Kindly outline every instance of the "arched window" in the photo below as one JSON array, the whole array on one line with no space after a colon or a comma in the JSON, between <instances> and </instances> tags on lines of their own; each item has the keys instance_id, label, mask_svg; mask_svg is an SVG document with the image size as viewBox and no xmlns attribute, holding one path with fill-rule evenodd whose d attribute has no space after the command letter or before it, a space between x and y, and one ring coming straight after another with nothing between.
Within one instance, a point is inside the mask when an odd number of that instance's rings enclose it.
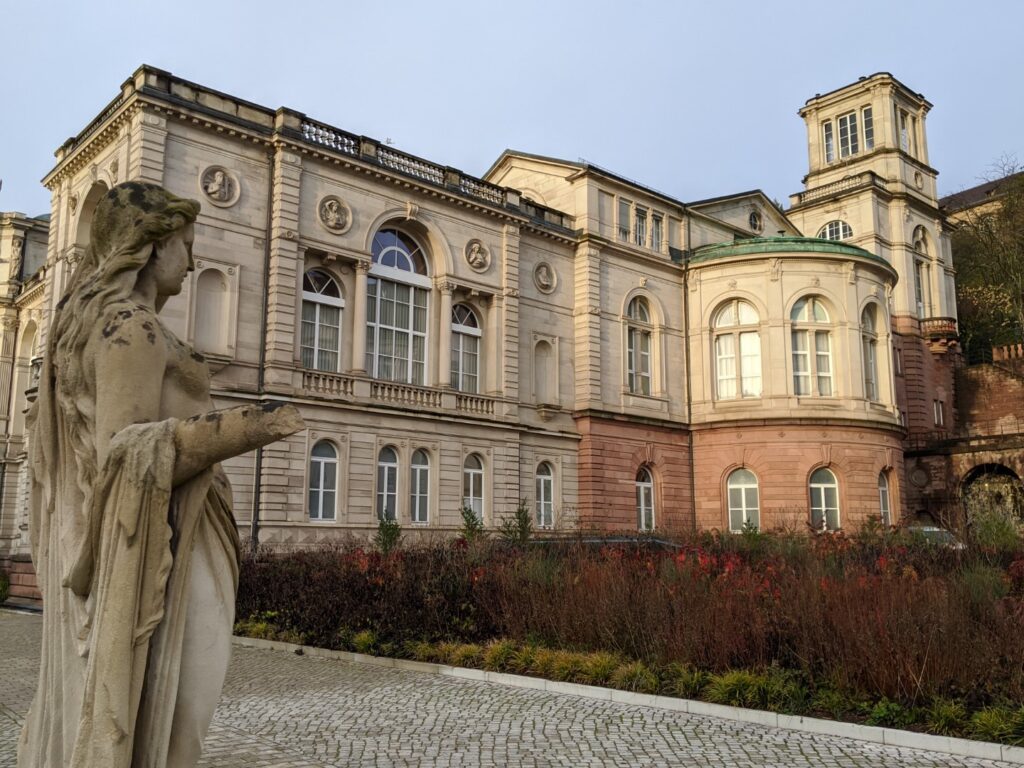
<instances>
[{"instance_id":1,"label":"arched window","mask_svg":"<svg viewBox=\"0 0 1024 768\"><path fill-rule=\"evenodd\" d=\"M828 468L819 468L811 476L809 485L811 504L811 525L815 530L826 531L837 531L840 527L840 518L838 484L834 474Z\"/></svg>"},{"instance_id":2,"label":"arched window","mask_svg":"<svg viewBox=\"0 0 1024 768\"><path fill-rule=\"evenodd\" d=\"M749 526L755 529L759 528L759 503L758 482L756 476L750 471L743 467L732 472L729 476L727 482L729 517L729 527L731 532L742 532L745 526Z\"/></svg>"},{"instance_id":3,"label":"arched window","mask_svg":"<svg viewBox=\"0 0 1024 768\"><path fill-rule=\"evenodd\" d=\"M483 521L484 509L484 479L483 462L477 454L470 454L464 459L463 474L463 506L472 510L478 520Z\"/></svg>"},{"instance_id":4,"label":"arched window","mask_svg":"<svg viewBox=\"0 0 1024 768\"><path fill-rule=\"evenodd\" d=\"M891 501L888 476L887 471L881 471L878 477L878 488L879 496L881 521L883 526L888 527L892 525L891 512Z\"/></svg>"},{"instance_id":5,"label":"arched window","mask_svg":"<svg viewBox=\"0 0 1024 768\"><path fill-rule=\"evenodd\" d=\"M876 315L878 310L874 304L869 304L863 311L861 319L861 332L865 396L869 401L876 401L880 400L879 391L879 384L877 358L877 341L878 337Z\"/></svg>"},{"instance_id":6,"label":"arched window","mask_svg":"<svg viewBox=\"0 0 1024 768\"><path fill-rule=\"evenodd\" d=\"M398 459L396 451L390 447L385 447L379 452L377 467L377 501L376 508L378 519L393 521L397 520L397 495Z\"/></svg>"},{"instance_id":7,"label":"arched window","mask_svg":"<svg viewBox=\"0 0 1024 768\"><path fill-rule=\"evenodd\" d=\"M916 253L926 256L929 254L927 229L920 225L915 228L912 236L913 248Z\"/></svg>"},{"instance_id":8,"label":"arched window","mask_svg":"<svg viewBox=\"0 0 1024 768\"><path fill-rule=\"evenodd\" d=\"M311 270L305 273L303 281L300 353L302 367L332 372L340 371L341 315L344 304L338 283L326 273L320 270Z\"/></svg>"},{"instance_id":9,"label":"arched window","mask_svg":"<svg viewBox=\"0 0 1024 768\"><path fill-rule=\"evenodd\" d=\"M798 300L791 311L792 329L791 333L794 386L794 394L798 396L816 395L826 397L834 394L832 364L831 333L827 327L830 322L828 311L819 298L811 296Z\"/></svg>"},{"instance_id":10,"label":"arched window","mask_svg":"<svg viewBox=\"0 0 1024 768\"><path fill-rule=\"evenodd\" d=\"M322 521L335 519L337 488L338 458L334 444L322 439L314 445L311 452L309 472L308 511L310 520Z\"/></svg>"},{"instance_id":11,"label":"arched window","mask_svg":"<svg viewBox=\"0 0 1024 768\"><path fill-rule=\"evenodd\" d=\"M226 277L220 270L210 268L203 271L196 280L195 326L194 336L196 349L206 352L227 352L227 335L228 285Z\"/></svg>"},{"instance_id":12,"label":"arched window","mask_svg":"<svg viewBox=\"0 0 1024 768\"><path fill-rule=\"evenodd\" d=\"M411 466L410 491L410 513L412 523L429 523L429 491L430 483L429 476L430 470L429 457L426 451L418 448L412 455Z\"/></svg>"},{"instance_id":13,"label":"arched window","mask_svg":"<svg viewBox=\"0 0 1024 768\"><path fill-rule=\"evenodd\" d=\"M534 351L534 396L537 405L555 405L557 399L553 379L553 359L554 355L552 346L548 341L542 340L536 343Z\"/></svg>"},{"instance_id":14,"label":"arched window","mask_svg":"<svg viewBox=\"0 0 1024 768\"><path fill-rule=\"evenodd\" d=\"M917 315L919 319L924 319L930 315L932 307L931 282L931 266L929 256L928 234L923 226L917 226L913 232L914 268L913 276L914 280L914 296Z\"/></svg>"},{"instance_id":15,"label":"arched window","mask_svg":"<svg viewBox=\"0 0 1024 768\"><path fill-rule=\"evenodd\" d=\"M372 245L373 264L367 283L367 322L366 361L367 371L376 378L422 385L425 379L428 302L430 286L426 261L422 248L408 235L396 229L382 229L375 235Z\"/></svg>"},{"instance_id":16,"label":"arched window","mask_svg":"<svg viewBox=\"0 0 1024 768\"><path fill-rule=\"evenodd\" d=\"M479 389L478 380L480 341L482 334L477 317L473 310L465 304L457 304L453 306L451 319L452 329L451 364L450 382L453 389L476 394Z\"/></svg>"},{"instance_id":17,"label":"arched window","mask_svg":"<svg viewBox=\"0 0 1024 768\"><path fill-rule=\"evenodd\" d=\"M552 528L554 523L554 509L553 505L554 485L554 473L550 463L543 462L537 466L536 475L536 525L541 528Z\"/></svg>"},{"instance_id":18,"label":"arched window","mask_svg":"<svg viewBox=\"0 0 1024 768\"><path fill-rule=\"evenodd\" d=\"M727 399L739 397L760 397L762 392L761 353L758 325L759 317L755 308L746 301L735 299L723 305L716 313L712 322L713 327L716 381L716 391L718 399Z\"/></svg>"},{"instance_id":19,"label":"arched window","mask_svg":"<svg viewBox=\"0 0 1024 768\"><path fill-rule=\"evenodd\" d=\"M636 490L636 500L638 527L639 531L653 531L655 526L655 515L654 484L653 477L648 467L644 466L637 471L635 486Z\"/></svg>"},{"instance_id":20,"label":"arched window","mask_svg":"<svg viewBox=\"0 0 1024 768\"><path fill-rule=\"evenodd\" d=\"M629 391L635 394L650 395L652 390L651 373L651 316L647 298L637 296L631 300L627 308L627 380Z\"/></svg>"},{"instance_id":21,"label":"arched window","mask_svg":"<svg viewBox=\"0 0 1024 768\"><path fill-rule=\"evenodd\" d=\"M821 239L825 239L837 241L852 238L853 234L852 228L845 222L841 220L832 220L825 224L819 231L817 237Z\"/></svg>"}]
</instances>

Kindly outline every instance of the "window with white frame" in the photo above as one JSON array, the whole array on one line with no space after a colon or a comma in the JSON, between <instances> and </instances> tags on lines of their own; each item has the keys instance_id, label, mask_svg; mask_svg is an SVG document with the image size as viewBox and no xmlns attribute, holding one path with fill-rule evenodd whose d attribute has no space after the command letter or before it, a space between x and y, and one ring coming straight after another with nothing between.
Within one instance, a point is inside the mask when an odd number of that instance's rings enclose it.
<instances>
[{"instance_id":1,"label":"window with white frame","mask_svg":"<svg viewBox=\"0 0 1024 768\"><path fill-rule=\"evenodd\" d=\"M944 409L944 402L941 400L933 400L933 409L934 425L937 427L943 427L945 422Z\"/></svg>"},{"instance_id":2,"label":"window with white frame","mask_svg":"<svg viewBox=\"0 0 1024 768\"><path fill-rule=\"evenodd\" d=\"M309 519L313 521L335 520L336 512L338 462L337 451L332 443L324 439L314 444L310 456L308 498L308 509Z\"/></svg>"},{"instance_id":3,"label":"window with white frame","mask_svg":"<svg viewBox=\"0 0 1024 768\"><path fill-rule=\"evenodd\" d=\"M816 470L811 476L809 486L811 505L811 525L814 530L823 531L836 531L840 529L839 489L836 476L828 469L823 467Z\"/></svg>"},{"instance_id":4,"label":"window with white frame","mask_svg":"<svg viewBox=\"0 0 1024 768\"><path fill-rule=\"evenodd\" d=\"M873 125L872 108L869 106L862 108L861 112L864 138L865 151L871 151L874 147L874 138Z\"/></svg>"},{"instance_id":5,"label":"window with white frame","mask_svg":"<svg viewBox=\"0 0 1024 768\"><path fill-rule=\"evenodd\" d=\"M850 113L839 116L837 120L839 134L840 152L840 157L843 158L859 153L859 143L857 117L857 112L850 112Z\"/></svg>"},{"instance_id":6,"label":"window with white frame","mask_svg":"<svg viewBox=\"0 0 1024 768\"><path fill-rule=\"evenodd\" d=\"M463 506L472 510L479 521L483 522L484 510L484 466L480 457L476 453L466 456L463 467Z\"/></svg>"},{"instance_id":7,"label":"window with white frame","mask_svg":"<svg viewBox=\"0 0 1024 768\"><path fill-rule=\"evenodd\" d=\"M931 306L930 277L930 266L928 262L923 259L914 258L914 290L916 311L918 319L923 319L929 316Z\"/></svg>"},{"instance_id":8,"label":"window with white frame","mask_svg":"<svg viewBox=\"0 0 1024 768\"><path fill-rule=\"evenodd\" d=\"M635 394L650 395L652 391L651 359L652 329L650 309L646 298L637 295L627 305L627 382L629 391Z\"/></svg>"},{"instance_id":9,"label":"window with white frame","mask_svg":"<svg viewBox=\"0 0 1024 768\"><path fill-rule=\"evenodd\" d=\"M392 447L388 446L379 451L377 466L377 480L376 507L378 520L396 521L397 517L398 470L399 466L397 453Z\"/></svg>"},{"instance_id":10,"label":"window with white frame","mask_svg":"<svg viewBox=\"0 0 1024 768\"><path fill-rule=\"evenodd\" d=\"M637 206L635 210L634 241L635 244L642 247L646 245L647 231L647 211L641 207Z\"/></svg>"},{"instance_id":11,"label":"window with white frame","mask_svg":"<svg viewBox=\"0 0 1024 768\"><path fill-rule=\"evenodd\" d=\"M430 465L428 453L422 449L418 449L412 454L410 478L410 518L412 523L425 524L429 522L429 513Z\"/></svg>"},{"instance_id":12,"label":"window with white frame","mask_svg":"<svg viewBox=\"0 0 1024 768\"><path fill-rule=\"evenodd\" d=\"M831 120L822 122L824 155L826 164L834 161L835 157L835 150L833 126Z\"/></svg>"},{"instance_id":13,"label":"window with white frame","mask_svg":"<svg viewBox=\"0 0 1024 768\"><path fill-rule=\"evenodd\" d=\"M618 203L618 232L619 240L623 242L629 242L630 236L630 227L631 203L621 198Z\"/></svg>"},{"instance_id":14,"label":"window with white frame","mask_svg":"<svg viewBox=\"0 0 1024 768\"><path fill-rule=\"evenodd\" d=\"M851 227L845 222L841 220L833 220L826 223L819 231L817 235L817 238L838 241L848 239L853 237L853 232Z\"/></svg>"},{"instance_id":15,"label":"window with white frame","mask_svg":"<svg viewBox=\"0 0 1024 768\"><path fill-rule=\"evenodd\" d=\"M892 525L890 505L890 494L888 474L886 471L881 471L878 477L878 486L880 509L881 522L883 526L888 527Z\"/></svg>"},{"instance_id":16,"label":"window with white frame","mask_svg":"<svg viewBox=\"0 0 1024 768\"><path fill-rule=\"evenodd\" d=\"M549 462L541 462L536 469L536 525L541 528L551 528L554 524L554 508L553 504L554 488L554 472Z\"/></svg>"},{"instance_id":17,"label":"window with white frame","mask_svg":"<svg viewBox=\"0 0 1024 768\"><path fill-rule=\"evenodd\" d=\"M450 383L453 388L460 391L475 393L479 391L479 366L480 344L482 333L476 314L470 307L464 304L453 305L451 321L452 333Z\"/></svg>"},{"instance_id":18,"label":"window with white frame","mask_svg":"<svg viewBox=\"0 0 1024 768\"><path fill-rule=\"evenodd\" d=\"M635 481L638 530L643 531L653 531L655 527L655 500L653 475L648 467L642 465L637 473Z\"/></svg>"},{"instance_id":19,"label":"window with white frame","mask_svg":"<svg viewBox=\"0 0 1024 768\"><path fill-rule=\"evenodd\" d=\"M338 283L324 271L315 269L307 271L303 277L300 353L302 367L318 370L336 372L340 370L341 326L342 311L344 304Z\"/></svg>"},{"instance_id":20,"label":"window with white frame","mask_svg":"<svg viewBox=\"0 0 1024 768\"><path fill-rule=\"evenodd\" d=\"M658 214L653 214L651 221L651 248L656 251L662 251L663 233L663 217Z\"/></svg>"},{"instance_id":21,"label":"window with white frame","mask_svg":"<svg viewBox=\"0 0 1024 768\"><path fill-rule=\"evenodd\" d=\"M375 235L372 245L373 263L367 283L366 367L370 375L381 379L423 385L425 378L426 364L428 301L431 286L424 252L414 239L397 229L382 229Z\"/></svg>"},{"instance_id":22,"label":"window with white frame","mask_svg":"<svg viewBox=\"0 0 1024 768\"><path fill-rule=\"evenodd\" d=\"M736 533L743 532L744 527L759 528L759 498L757 477L749 469L741 468L733 471L729 476L727 482L727 488L730 531Z\"/></svg>"},{"instance_id":23,"label":"window with white frame","mask_svg":"<svg viewBox=\"0 0 1024 768\"><path fill-rule=\"evenodd\" d=\"M759 316L756 309L748 302L734 298L718 309L712 321L716 379L716 391L718 399L730 399L740 397L761 397L762 391L761 347L758 328Z\"/></svg>"},{"instance_id":24,"label":"window with white frame","mask_svg":"<svg viewBox=\"0 0 1024 768\"><path fill-rule=\"evenodd\" d=\"M877 308L874 304L870 304L863 309L861 320L861 334L865 398L877 402L880 398L877 356L878 339L877 322L876 318Z\"/></svg>"},{"instance_id":25,"label":"window with white frame","mask_svg":"<svg viewBox=\"0 0 1024 768\"><path fill-rule=\"evenodd\" d=\"M830 318L826 308L818 297L810 296L798 300L791 311L792 364L793 368L794 394L798 396L815 396L828 397L834 395L833 380Z\"/></svg>"}]
</instances>

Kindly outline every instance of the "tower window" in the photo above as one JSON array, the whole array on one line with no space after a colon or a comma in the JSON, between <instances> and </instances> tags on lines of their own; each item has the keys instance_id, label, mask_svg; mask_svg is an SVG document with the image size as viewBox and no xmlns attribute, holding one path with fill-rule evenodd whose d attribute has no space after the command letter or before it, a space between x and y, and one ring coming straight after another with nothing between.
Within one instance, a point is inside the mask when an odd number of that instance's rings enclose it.
<instances>
[{"instance_id":1,"label":"tower window","mask_svg":"<svg viewBox=\"0 0 1024 768\"><path fill-rule=\"evenodd\" d=\"M844 158L859 152L859 146L857 124L857 114L854 112L838 117L838 124L840 144L840 156Z\"/></svg>"},{"instance_id":2,"label":"tower window","mask_svg":"<svg viewBox=\"0 0 1024 768\"><path fill-rule=\"evenodd\" d=\"M863 126L865 150L872 150L874 146L873 128L872 107L866 107L862 109L862 122Z\"/></svg>"},{"instance_id":3,"label":"tower window","mask_svg":"<svg viewBox=\"0 0 1024 768\"><path fill-rule=\"evenodd\" d=\"M830 163L834 161L835 154L833 128L831 120L823 122L823 131L825 162Z\"/></svg>"}]
</instances>

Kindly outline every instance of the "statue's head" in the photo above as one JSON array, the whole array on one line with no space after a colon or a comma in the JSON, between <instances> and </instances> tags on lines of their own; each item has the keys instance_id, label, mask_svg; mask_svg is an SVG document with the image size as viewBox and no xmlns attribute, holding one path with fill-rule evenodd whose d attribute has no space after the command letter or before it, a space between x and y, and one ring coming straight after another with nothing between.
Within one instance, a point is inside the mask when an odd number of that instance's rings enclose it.
<instances>
[{"instance_id":1,"label":"statue's head","mask_svg":"<svg viewBox=\"0 0 1024 768\"><path fill-rule=\"evenodd\" d=\"M126 268L141 269L149 259L153 248L146 247L156 244L195 221L200 208L198 201L178 197L158 185L137 181L129 181L113 187L97 204L91 227L91 250L95 263L88 266L103 272L118 272Z\"/></svg>"}]
</instances>

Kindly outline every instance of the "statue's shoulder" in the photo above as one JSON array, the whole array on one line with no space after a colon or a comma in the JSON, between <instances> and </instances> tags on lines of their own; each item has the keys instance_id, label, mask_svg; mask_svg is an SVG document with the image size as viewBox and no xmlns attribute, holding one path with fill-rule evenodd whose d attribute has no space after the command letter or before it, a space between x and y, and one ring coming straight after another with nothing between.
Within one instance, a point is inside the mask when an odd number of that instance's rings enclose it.
<instances>
[{"instance_id":1,"label":"statue's shoulder","mask_svg":"<svg viewBox=\"0 0 1024 768\"><path fill-rule=\"evenodd\" d=\"M96 331L100 340L114 346L133 346L140 342L144 342L150 345L158 345L163 340L156 315L152 309L134 302L126 300L111 303L105 307Z\"/></svg>"}]
</instances>

